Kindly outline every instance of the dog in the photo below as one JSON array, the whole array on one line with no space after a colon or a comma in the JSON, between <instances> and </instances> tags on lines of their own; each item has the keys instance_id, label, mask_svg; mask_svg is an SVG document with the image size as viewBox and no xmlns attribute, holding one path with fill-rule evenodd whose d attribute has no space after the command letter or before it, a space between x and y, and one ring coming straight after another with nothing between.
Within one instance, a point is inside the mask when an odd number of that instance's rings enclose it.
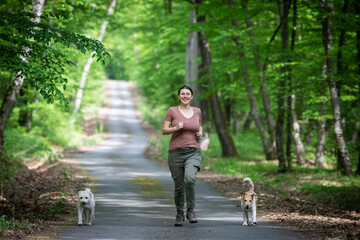
<instances>
[{"instance_id":1,"label":"dog","mask_svg":"<svg viewBox=\"0 0 360 240\"><path fill-rule=\"evenodd\" d=\"M254 191L254 185L252 181L249 177L245 177L247 178L243 179L243 182L247 182L250 184L250 188L249 191L243 193L241 199L241 207L243 211L243 217L244 219L243 226L252 225L253 225L257 224L256 215L256 202L257 196L255 192ZM253 222L249 223L249 211L253 212L252 213L252 221Z\"/></svg>"},{"instance_id":2,"label":"dog","mask_svg":"<svg viewBox=\"0 0 360 240\"><path fill-rule=\"evenodd\" d=\"M95 220L95 201L94 196L90 189L86 187L83 191L79 191L78 194L78 224L80 227L83 223L83 212L86 221L85 225L91 226L93 220Z\"/></svg>"}]
</instances>

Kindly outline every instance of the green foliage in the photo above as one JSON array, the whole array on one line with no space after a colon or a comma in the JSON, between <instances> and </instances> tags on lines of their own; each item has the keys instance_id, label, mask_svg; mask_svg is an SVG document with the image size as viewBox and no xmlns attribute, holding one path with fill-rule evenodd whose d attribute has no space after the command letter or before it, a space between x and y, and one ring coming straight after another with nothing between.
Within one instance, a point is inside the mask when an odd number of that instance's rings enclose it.
<instances>
[{"instance_id":1,"label":"green foliage","mask_svg":"<svg viewBox=\"0 0 360 240\"><path fill-rule=\"evenodd\" d=\"M2 215L0 218L0 234L7 230L13 230L16 228L21 228L26 232L31 228L32 224L28 224L24 221L18 222L14 220L8 220L6 219L6 215Z\"/></svg>"},{"instance_id":2,"label":"green foliage","mask_svg":"<svg viewBox=\"0 0 360 240\"><path fill-rule=\"evenodd\" d=\"M62 103L69 104L65 98L63 93L66 89L68 79L63 76L66 65L73 65L74 63L68 59L68 56L64 55L61 50L62 47L72 47L83 53L89 51L93 51L93 57L104 64L111 57L105 48L99 41L88 38L82 35L66 31L58 28L54 28L47 24L43 23L36 23L30 20L35 16L30 13L23 13L13 14L6 12L1 12L0 23L0 49L2 53L0 57L0 69L16 74L20 77L25 77L28 82L39 92L48 103L54 102L54 100L58 100Z\"/></svg>"},{"instance_id":3,"label":"green foliage","mask_svg":"<svg viewBox=\"0 0 360 240\"><path fill-rule=\"evenodd\" d=\"M56 215L54 214L61 213L62 209L61 211L61 206L57 204L53 204L53 202L44 213L44 218L46 219L50 219ZM62 197L61 199L63 199Z\"/></svg>"}]
</instances>

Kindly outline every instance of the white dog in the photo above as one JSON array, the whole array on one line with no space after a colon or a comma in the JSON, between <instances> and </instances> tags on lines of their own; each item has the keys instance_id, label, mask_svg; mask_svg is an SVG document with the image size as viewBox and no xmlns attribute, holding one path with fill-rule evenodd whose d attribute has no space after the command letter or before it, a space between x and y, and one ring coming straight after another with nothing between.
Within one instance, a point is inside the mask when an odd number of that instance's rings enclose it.
<instances>
[{"instance_id":1,"label":"white dog","mask_svg":"<svg viewBox=\"0 0 360 240\"><path fill-rule=\"evenodd\" d=\"M243 182L249 182L250 186L250 190L244 193L243 194L241 200L241 206L243 210L243 217L244 219L243 226L247 226L248 224L252 225L257 224L256 215L256 199L257 197L255 192L254 191L254 185L251 179L247 177L248 178L243 179ZM252 211L252 221L253 222L249 223L249 217L248 215L249 211Z\"/></svg>"},{"instance_id":2,"label":"white dog","mask_svg":"<svg viewBox=\"0 0 360 240\"><path fill-rule=\"evenodd\" d=\"M89 188L85 188L83 191L79 191L78 194L78 224L79 226L83 224L82 222L83 212L84 212L86 223L86 225L91 225L93 220L95 219L95 201L93 193L91 192Z\"/></svg>"}]
</instances>

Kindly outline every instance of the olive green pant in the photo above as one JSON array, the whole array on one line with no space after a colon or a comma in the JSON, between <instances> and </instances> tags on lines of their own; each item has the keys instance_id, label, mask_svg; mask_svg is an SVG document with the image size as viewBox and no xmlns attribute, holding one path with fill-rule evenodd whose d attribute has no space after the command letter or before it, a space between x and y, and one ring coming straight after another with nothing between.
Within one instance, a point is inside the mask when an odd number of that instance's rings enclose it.
<instances>
[{"instance_id":1,"label":"olive green pant","mask_svg":"<svg viewBox=\"0 0 360 240\"><path fill-rule=\"evenodd\" d=\"M174 195L174 199L177 211L178 212L182 212L184 208L184 204L185 196L186 194L186 200L187 208L195 208L195 187L196 173L200 170L201 156L201 150L197 148L188 147L186 148L182 148L171 150L169 152L168 159L168 163L171 174L175 184Z\"/></svg>"}]
</instances>

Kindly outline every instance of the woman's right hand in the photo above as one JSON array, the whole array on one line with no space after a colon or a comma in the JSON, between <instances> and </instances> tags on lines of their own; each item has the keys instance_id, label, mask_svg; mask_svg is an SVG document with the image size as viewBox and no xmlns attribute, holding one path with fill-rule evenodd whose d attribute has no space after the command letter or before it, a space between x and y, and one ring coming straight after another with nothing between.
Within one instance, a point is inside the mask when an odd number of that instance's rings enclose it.
<instances>
[{"instance_id":1,"label":"woman's right hand","mask_svg":"<svg viewBox=\"0 0 360 240\"><path fill-rule=\"evenodd\" d=\"M162 132L163 135L168 135L180 130L183 129L184 125L184 123L183 122L179 122L178 125L176 125L172 127L169 126L171 126L171 122L169 121L164 121Z\"/></svg>"}]
</instances>

